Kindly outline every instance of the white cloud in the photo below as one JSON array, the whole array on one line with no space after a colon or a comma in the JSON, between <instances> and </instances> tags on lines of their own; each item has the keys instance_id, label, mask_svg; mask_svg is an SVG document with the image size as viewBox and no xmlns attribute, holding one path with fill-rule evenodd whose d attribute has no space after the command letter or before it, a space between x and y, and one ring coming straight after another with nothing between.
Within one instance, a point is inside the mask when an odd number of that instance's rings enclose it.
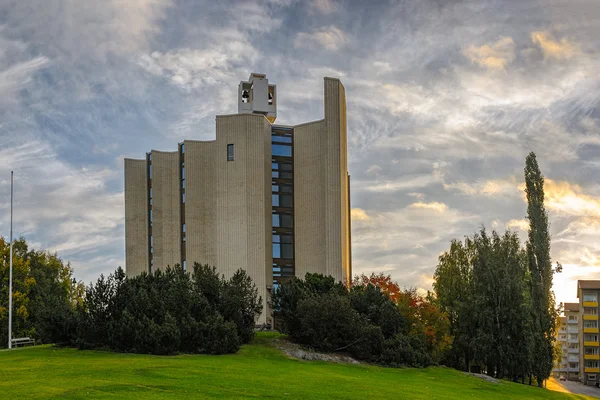
<instances>
[{"instance_id":1,"label":"white cloud","mask_svg":"<svg viewBox=\"0 0 600 400\"><path fill-rule=\"evenodd\" d=\"M365 211L363 209L359 208L353 208L351 211L351 218L352 220L361 221L365 221L369 219L369 217Z\"/></svg>"},{"instance_id":2,"label":"white cloud","mask_svg":"<svg viewBox=\"0 0 600 400\"><path fill-rule=\"evenodd\" d=\"M446 204L439 202L433 202L427 203L423 202L419 202L413 203L408 206L411 208L420 209L431 210L440 213L446 212L448 208Z\"/></svg>"},{"instance_id":3,"label":"white cloud","mask_svg":"<svg viewBox=\"0 0 600 400\"><path fill-rule=\"evenodd\" d=\"M108 189L107 183L119 179L120 173L106 169L76 168L60 160L50 146L40 141L31 141L26 144L10 148L0 148L0 171L3 176L7 176L10 169L15 171L14 231L16 236L24 235L41 244L47 249L60 252L65 258L83 251L99 250L103 245L111 244L121 249L123 220L123 191L114 192ZM6 210L9 206L9 196L5 195L0 198L0 207ZM9 181L1 181L2 193L8 193ZM0 230L6 233L8 229L7 221L0 221Z\"/></svg>"},{"instance_id":4,"label":"white cloud","mask_svg":"<svg viewBox=\"0 0 600 400\"><path fill-rule=\"evenodd\" d=\"M508 37L502 37L497 42L490 44L486 44L479 47L473 46L466 48L462 53L472 62L478 64L483 67L493 70L504 70L515 58L515 44L512 38Z\"/></svg>"},{"instance_id":5,"label":"white cloud","mask_svg":"<svg viewBox=\"0 0 600 400\"><path fill-rule=\"evenodd\" d=\"M476 195L485 196L497 196L501 195L506 196L517 196L522 192L519 187L519 183L517 182L516 177L511 177L508 179L502 180L498 179L478 181L474 183L460 182L444 183L443 185L446 190L451 191L455 191L462 194L472 196Z\"/></svg>"},{"instance_id":6,"label":"white cloud","mask_svg":"<svg viewBox=\"0 0 600 400\"><path fill-rule=\"evenodd\" d=\"M506 223L506 227L509 229L514 230L520 230L526 232L529 230L529 221L526 219L512 219Z\"/></svg>"},{"instance_id":7,"label":"white cloud","mask_svg":"<svg viewBox=\"0 0 600 400\"><path fill-rule=\"evenodd\" d=\"M349 37L344 31L334 26L329 26L313 31L309 33L305 32L299 32L294 39L294 48L301 48L316 49L323 48L329 51L334 51L338 50L344 46L349 42Z\"/></svg>"}]
</instances>

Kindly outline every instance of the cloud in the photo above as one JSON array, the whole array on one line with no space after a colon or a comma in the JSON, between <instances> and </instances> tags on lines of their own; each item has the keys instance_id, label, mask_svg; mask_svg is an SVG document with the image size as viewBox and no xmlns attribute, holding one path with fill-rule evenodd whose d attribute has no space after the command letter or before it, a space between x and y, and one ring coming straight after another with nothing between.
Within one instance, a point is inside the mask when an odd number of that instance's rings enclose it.
<instances>
[{"instance_id":1,"label":"cloud","mask_svg":"<svg viewBox=\"0 0 600 400\"><path fill-rule=\"evenodd\" d=\"M327 15L337 11L338 7L336 3L332 0L311 0L309 7L310 12L316 12Z\"/></svg>"},{"instance_id":2,"label":"cloud","mask_svg":"<svg viewBox=\"0 0 600 400\"><path fill-rule=\"evenodd\" d=\"M545 205L548 209L556 212L562 214L577 216L590 217L592 216L596 217L600 216L600 198L593 196L584 193L582 188L576 184L572 184L566 181L556 181L549 179L545 179L544 191L545 195Z\"/></svg>"},{"instance_id":3,"label":"cloud","mask_svg":"<svg viewBox=\"0 0 600 400\"><path fill-rule=\"evenodd\" d=\"M365 221L369 219L369 217L365 211L363 209L359 208L353 208L351 211L351 219L354 220L361 221Z\"/></svg>"},{"instance_id":4,"label":"cloud","mask_svg":"<svg viewBox=\"0 0 600 400\"><path fill-rule=\"evenodd\" d=\"M526 219L512 219L506 223L506 227L509 229L514 230L519 230L527 232L529 229L529 221Z\"/></svg>"},{"instance_id":5,"label":"cloud","mask_svg":"<svg viewBox=\"0 0 600 400\"><path fill-rule=\"evenodd\" d=\"M409 205L409 207L413 208L420 209L432 210L440 213L445 212L448 208L446 204L439 202L433 202L427 203L421 202L417 202Z\"/></svg>"},{"instance_id":6,"label":"cloud","mask_svg":"<svg viewBox=\"0 0 600 400\"><path fill-rule=\"evenodd\" d=\"M52 251L58 251L61 256L68 259L86 253L91 254L104 251L108 248L112 251L122 243L123 225L123 194L121 190L113 191L108 189L109 182L120 179L120 173L107 169L75 168L60 160L57 155L47 143L36 141L31 141L18 147L0 148L0 171L4 173L10 169L15 170L15 199L14 203L15 231L38 243L43 243L43 247ZM7 209L9 202L8 196L1 196L0 201L0 208ZM2 193L8 193L9 181L1 181L0 185ZM0 221L0 230L7 232L7 221ZM51 235L44 236L46 228L51 226Z\"/></svg>"},{"instance_id":7,"label":"cloud","mask_svg":"<svg viewBox=\"0 0 600 400\"><path fill-rule=\"evenodd\" d=\"M546 58L563 59L568 59L579 53L580 49L576 44L564 38L559 41L552 38L548 32L540 31L531 32L531 39L541 50Z\"/></svg>"},{"instance_id":8,"label":"cloud","mask_svg":"<svg viewBox=\"0 0 600 400\"><path fill-rule=\"evenodd\" d=\"M511 177L510 179L500 180L502 179L497 179L478 181L474 183L460 182L444 183L443 186L445 190L451 191L455 191L464 195L475 196L473 195L488 196L495 196L502 195L509 196L518 194L520 189L515 177Z\"/></svg>"},{"instance_id":9,"label":"cloud","mask_svg":"<svg viewBox=\"0 0 600 400\"><path fill-rule=\"evenodd\" d=\"M489 69L494 70L502 70L515 59L515 43L511 37L502 37L497 42L490 44L486 44L479 47L471 46L463 50L463 54L472 62Z\"/></svg>"},{"instance_id":10,"label":"cloud","mask_svg":"<svg viewBox=\"0 0 600 400\"><path fill-rule=\"evenodd\" d=\"M294 47L299 48L318 49L323 48L329 51L334 51L338 50L344 46L349 42L349 37L344 31L334 26L328 26L314 31L310 33L303 32L299 32L294 39Z\"/></svg>"}]
</instances>

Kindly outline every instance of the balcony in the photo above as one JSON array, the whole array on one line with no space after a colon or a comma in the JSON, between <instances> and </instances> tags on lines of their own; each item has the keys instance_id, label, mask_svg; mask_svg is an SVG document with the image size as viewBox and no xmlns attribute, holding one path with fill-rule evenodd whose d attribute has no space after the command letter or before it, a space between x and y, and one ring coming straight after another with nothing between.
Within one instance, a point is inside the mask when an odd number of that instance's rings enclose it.
<instances>
[{"instance_id":1,"label":"balcony","mask_svg":"<svg viewBox=\"0 0 600 400\"><path fill-rule=\"evenodd\" d=\"M577 355L571 355L568 357L568 361L571 362L579 362L579 356ZM600 358L594 358L596 359L600 359ZM596 355L595 357L597 357Z\"/></svg>"},{"instance_id":2,"label":"balcony","mask_svg":"<svg viewBox=\"0 0 600 400\"><path fill-rule=\"evenodd\" d=\"M579 371L579 367L573 368L569 367L568 370L568 372L573 372L578 373Z\"/></svg>"},{"instance_id":3,"label":"balcony","mask_svg":"<svg viewBox=\"0 0 600 400\"><path fill-rule=\"evenodd\" d=\"M583 315L583 319L586 320L598 320L598 315Z\"/></svg>"},{"instance_id":4,"label":"balcony","mask_svg":"<svg viewBox=\"0 0 600 400\"><path fill-rule=\"evenodd\" d=\"M584 357L585 360L600 360L600 355L589 354L585 354Z\"/></svg>"},{"instance_id":5,"label":"balcony","mask_svg":"<svg viewBox=\"0 0 600 400\"><path fill-rule=\"evenodd\" d=\"M598 307L598 302L596 301L584 301L583 304L584 307Z\"/></svg>"},{"instance_id":6,"label":"balcony","mask_svg":"<svg viewBox=\"0 0 600 400\"><path fill-rule=\"evenodd\" d=\"M572 339L570 338L566 341L569 343L579 343L579 339L578 338ZM599 342L594 342L597 343Z\"/></svg>"},{"instance_id":7,"label":"balcony","mask_svg":"<svg viewBox=\"0 0 600 400\"><path fill-rule=\"evenodd\" d=\"M578 327L576 326L571 326L569 327L567 332L570 333L578 333Z\"/></svg>"},{"instance_id":8,"label":"balcony","mask_svg":"<svg viewBox=\"0 0 600 400\"><path fill-rule=\"evenodd\" d=\"M600 368L585 367L584 370L584 372L589 373L598 373L600 372Z\"/></svg>"},{"instance_id":9,"label":"balcony","mask_svg":"<svg viewBox=\"0 0 600 400\"><path fill-rule=\"evenodd\" d=\"M568 353L573 354L579 354L579 348L568 348Z\"/></svg>"},{"instance_id":10,"label":"balcony","mask_svg":"<svg viewBox=\"0 0 600 400\"><path fill-rule=\"evenodd\" d=\"M598 327L594 327L596 328L584 328L584 333L598 333L599 331Z\"/></svg>"},{"instance_id":11,"label":"balcony","mask_svg":"<svg viewBox=\"0 0 600 400\"><path fill-rule=\"evenodd\" d=\"M584 344L584 346L597 347L599 344L599 342L595 341L585 341Z\"/></svg>"},{"instance_id":12,"label":"balcony","mask_svg":"<svg viewBox=\"0 0 600 400\"><path fill-rule=\"evenodd\" d=\"M572 324L577 325L578 321L579 320L568 320L567 322L568 324Z\"/></svg>"}]
</instances>

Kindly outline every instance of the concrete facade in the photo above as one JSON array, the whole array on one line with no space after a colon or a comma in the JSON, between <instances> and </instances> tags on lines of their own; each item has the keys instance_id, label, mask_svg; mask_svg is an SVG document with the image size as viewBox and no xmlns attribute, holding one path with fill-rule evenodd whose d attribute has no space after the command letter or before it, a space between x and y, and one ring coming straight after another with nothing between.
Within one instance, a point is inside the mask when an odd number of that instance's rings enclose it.
<instances>
[{"instance_id":1,"label":"concrete facade","mask_svg":"<svg viewBox=\"0 0 600 400\"><path fill-rule=\"evenodd\" d=\"M341 281L351 280L349 177L347 167L347 139L345 90L339 79L325 78L324 119L291 127L272 124L276 115L275 85L269 85L264 75L252 74L249 80L241 83L238 95L239 114L216 116L216 141L183 141L176 152L151 151L144 160L125 160L126 264L127 275L132 276L178 264L190 270L194 262L216 266L218 271L228 277L240 268L246 270L255 283L264 302L264 312L257 323L272 323L272 312L268 307L272 288L292 276L302 277L308 272L330 275ZM249 104L241 100L249 87L256 89ZM291 219L285 227L278 222L285 214Z\"/></svg>"},{"instance_id":2,"label":"concrete facade","mask_svg":"<svg viewBox=\"0 0 600 400\"><path fill-rule=\"evenodd\" d=\"M594 280L579 280L577 296L579 300L579 320L578 324L580 349L579 358L579 366L581 379L584 384L595 386L600 382L600 347L598 319L598 299L600 296L600 281Z\"/></svg>"},{"instance_id":3,"label":"concrete facade","mask_svg":"<svg viewBox=\"0 0 600 400\"><path fill-rule=\"evenodd\" d=\"M580 308L578 303L564 303L564 316L559 317L560 325L557 330L557 339L561 348L561 359L556 361L553 371L555 377L563 376L569 380L579 380L580 376L580 367L583 362L583 355L580 351L580 329L579 325L581 320L580 315Z\"/></svg>"}]
</instances>

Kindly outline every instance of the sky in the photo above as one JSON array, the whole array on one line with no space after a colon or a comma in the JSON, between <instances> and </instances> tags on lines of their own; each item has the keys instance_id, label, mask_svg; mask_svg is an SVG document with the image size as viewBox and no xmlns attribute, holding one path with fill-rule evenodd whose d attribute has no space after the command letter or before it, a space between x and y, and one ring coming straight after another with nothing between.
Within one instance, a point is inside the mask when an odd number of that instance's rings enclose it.
<instances>
[{"instance_id":1,"label":"sky","mask_svg":"<svg viewBox=\"0 0 600 400\"><path fill-rule=\"evenodd\" d=\"M353 273L385 272L404 286L430 289L438 256L449 247L450 239L471 235L482 226L502 232L512 228L526 240L526 204L522 186L525 155L534 150L546 181L546 205L551 226L553 260L563 264L563 273L554 277L557 301L576 301L576 279L600 279L600 72L600 8L593 0L480 0L356 1L318 0L211 1L185 0L0 0L0 236L9 237L10 169L15 171L15 236L24 236L34 247L52 250L73 265L76 277L87 283L124 265L123 158L141 158L150 149L173 151L183 139L214 139L216 114L237 113L237 84L252 72L264 73L278 88L278 123L290 125L323 118L323 76L341 78L347 95L349 171L352 177Z\"/></svg>"}]
</instances>

